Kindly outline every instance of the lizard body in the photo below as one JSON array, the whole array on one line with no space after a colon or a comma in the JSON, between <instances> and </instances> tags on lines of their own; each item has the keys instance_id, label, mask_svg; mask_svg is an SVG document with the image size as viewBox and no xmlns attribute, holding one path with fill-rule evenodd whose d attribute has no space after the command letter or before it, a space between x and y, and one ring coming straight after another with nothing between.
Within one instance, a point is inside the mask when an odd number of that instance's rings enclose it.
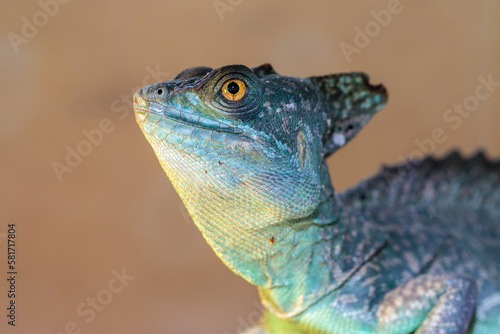
<instances>
[{"instance_id":1,"label":"lizard body","mask_svg":"<svg viewBox=\"0 0 500 334\"><path fill-rule=\"evenodd\" d=\"M248 333L466 333L500 333L500 162L490 162L481 154L466 160L456 153L440 160L429 158L406 165L389 168L342 194L335 194L324 159L352 138L387 101L385 87L371 85L364 73L345 73L318 77L296 78L278 75L269 64L250 69L242 65L231 65L214 70L204 67L191 68L182 72L173 80L143 87L134 96L134 109L138 123L197 226L217 255L232 270L257 287L266 311L261 323Z\"/></svg>"}]
</instances>

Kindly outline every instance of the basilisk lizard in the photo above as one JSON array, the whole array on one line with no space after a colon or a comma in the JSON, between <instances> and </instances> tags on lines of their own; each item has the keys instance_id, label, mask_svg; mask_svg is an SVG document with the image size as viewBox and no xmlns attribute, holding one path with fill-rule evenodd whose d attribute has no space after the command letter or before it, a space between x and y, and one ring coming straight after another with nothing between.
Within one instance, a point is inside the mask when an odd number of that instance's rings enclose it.
<instances>
[{"instance_id":1,"label":"basilisk lizard","mask_svg":"<svg viewBox=\"0 0 500 334\"><path fill-rule=\"evenodd\" d=\"M490 162L480 153L467 160L455 152L439 160L430 157L404 165L384 168L381 172L344 193L334 193L325 159L348 142L386 102L387 94L383 85L372 85L364 73L346 73L305 78L279 76L269 64L251 69L242 65L232 65L216 69L197 67L184 70L175 79L141 88L134 96L136 120L195 223L217 255L230 269L257 287L265 310L261 323L250 329L247 333L475 333L500 334L500 162Z\"/></svg>"}]
</instances>

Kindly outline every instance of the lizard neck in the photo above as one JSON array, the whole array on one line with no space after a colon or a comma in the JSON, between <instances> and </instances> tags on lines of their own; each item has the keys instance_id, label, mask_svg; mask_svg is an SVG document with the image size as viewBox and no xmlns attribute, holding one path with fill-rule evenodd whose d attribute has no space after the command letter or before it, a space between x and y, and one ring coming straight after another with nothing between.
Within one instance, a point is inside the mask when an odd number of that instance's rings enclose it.
<instances>
[{"instance_id":1,"label":"lizard neck","mask_svg":"<svg viewBox=\"0 0 500 334\"><path fill-rule=\"evenodd\" d=\"M176 150L158 155L162 165L201 233L220 259L234 272L258 287L263 304L270 312L283 318L294 317L337 289L380 247L384 240L377 232L364 225L349 208L342 208L334 194L326 163L322 162L317 173L306 173L302 175L288 170L265 170L266 165L248 164L246 169L240 164L232 167L230 163L207 164L207 172L200 173L201 168L195 162L185 163L187 156L180 156ZM234 168L234 170L227 169L217 173L218 168ZM229 174L231 178L231 183L226 182ZM167 145L163 150L171 150ZM351 256L355 250L356 256Z\"/></svg>"},{"instance_id":2,"label":"lizard neck","mask_svg":"<svg viewBox=\"0 0 500 334\"><path fill-rule=\"evenodd\" d=\"M253 216L247 212L241 212L239 218L229 214L228 216L208 217L201 212L207 212L203 204L198 203L195 210L190 210L194 221L206 240L221 260L233 271L251 283L263 289L287 288L294 289L305 282L311 271L318 272L327 268L321 266L318 251L323 248L322 244L327 243L329 247L340 241L345 228L332 191L330 196L324 193L315 211L309 216L298 219L285 219L277 221L268 221L265 216ZM262 225L260 229L250 228L238 228L247 224L252 220L258 220ZM310 267L312 257L320 262L313 264L318 267L314 269Z\"/></svg>"},{"instance_id":3,"label":"lizard neck","mask_svg":"<svg viewBox=\"0 0 500 334\"><path fill-rule=\"evenodd\" d=\"M195 164L175 164L175 151L161 156L169 156L169 161L161 159L160 162L184 203L194 222L208 243L223 262L233 271L255 285L265 288L271 288L275 286L293 286L299 276L298 271L307 271L307 261L315 245L323 240L335 238L334 233L341 233L342 228L339 217L339 210L336 203L326 164L322 164L320 173L316 173L315 179L307 179L307 176L279 171L247 170L230 173L226 170L218 175L210 169L201 175L196 174L199 169L186 170L186 166L190 166ZM218 186L228 175L234 175L232 186L222 187ZM313 188L314 192L301 191L304 187ZM275 174L281 183L272 182ZM226 164L216 168L229 168ZM268 187L263 189L262 184Z\"/></svg>"}]
</instances>

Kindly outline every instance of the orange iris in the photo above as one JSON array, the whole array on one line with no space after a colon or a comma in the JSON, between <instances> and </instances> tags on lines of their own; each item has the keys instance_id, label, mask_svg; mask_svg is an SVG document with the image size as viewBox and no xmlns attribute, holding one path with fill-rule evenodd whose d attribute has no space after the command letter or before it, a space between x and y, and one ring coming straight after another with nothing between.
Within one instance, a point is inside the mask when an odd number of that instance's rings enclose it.
<instances>
[{"instance_id":1,"label":"orange iris","mask_svg":"<svg viewBox=\"0 0 500 334\"><path fill-rule=\"evenodd\" d=\"M230 79L223 84L222 89L222 93L225 98L231 101L237 101L241 100L244 96L246 91L246 84L240 79Z\"/></svg>"}]
</instances>

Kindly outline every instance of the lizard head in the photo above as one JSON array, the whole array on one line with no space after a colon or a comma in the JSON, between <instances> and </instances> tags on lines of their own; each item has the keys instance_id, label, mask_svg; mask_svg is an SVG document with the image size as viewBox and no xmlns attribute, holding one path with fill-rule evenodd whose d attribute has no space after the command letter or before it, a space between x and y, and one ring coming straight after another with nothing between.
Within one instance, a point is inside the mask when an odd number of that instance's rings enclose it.
<instances>
[{"instance_id":1,"label":"lizard head","mask_svg":"<svg viewBox=\"0 0 500 334\"><path fill-rule=\"evenodd\" d=\"M228 221L227 234L242 229L262 232L272 223L304 219L315 212L327 187L331 187L324 159L352 138L377 110L384 105L387 96L383 86L370 86L367 75L360 73L350 73L302 79L278 75L269 64L251 69L242 65L230 65L213 70L206 67L191 68L181 72L175 79L140 88L134 95L134 109L138 123L195 222L214 248L213 230L218 228L214 222Z\"/></svg>"}]
</instances>

